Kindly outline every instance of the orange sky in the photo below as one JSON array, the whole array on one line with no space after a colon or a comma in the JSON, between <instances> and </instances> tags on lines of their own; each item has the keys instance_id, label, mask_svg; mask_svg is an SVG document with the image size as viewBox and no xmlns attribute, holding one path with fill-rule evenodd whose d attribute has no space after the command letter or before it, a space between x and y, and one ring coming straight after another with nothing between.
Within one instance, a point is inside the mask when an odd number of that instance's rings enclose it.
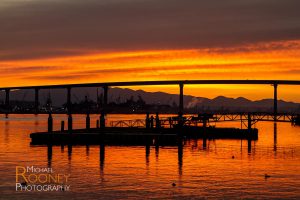
<instances>
[{"instance_id":1,"label":"orange sky","mask_svg":"<svg viewBox=\"0 0 300 200\"><path fill-rule=\"evenodd\" d=\"M147 80L174 80L203 79L274 79L299 80L300 68L300 40L294 41L287 41L267 43L259 43L255 45L247 45L225 49L220 48L200 49L185 49L173 50L175 49L106 52L89 51L80 55L44 58L17 60L8 60L0 61L2 75L0 79L1 83L1 87L35 85L98 82L128 81ZM220 95L234 97L243 96L251 99L272 98L272 88L269 86L246 86L232 85L228 86L220 85L194 85L185 87L185 94L189 94L198 96L213 97ZM291 86L281 86L279 89L279 97L286 100L300 101L300 92L297 92L299 87ZM149 91L163 91L173 93L179 92L177 86L149 86L147 87L133 87L133 89L143 89Z\"/></svg>"},{"instance_id":2,"label":"orange sky","mask_svg":"<svg viewBox=\"0 0 300 200\"><path fill-rule=\"evenodd\" d=\"M1 0L0 7L0 74L0 87L73 83L154 80L223 79L271 79L300 80L300 14L299 10L300 2L296 0L280 1L266 0L262 1L245 0L241 1L197 0L174 1L170 0L103 0L99 1L61 0L57 1L49 0ZM254 86L194 85L185 87L185 94L207 97L211 98L221 95L232 97L242 96L251 99L273 98L271 86ZM300 102L300 94L298 87L279 86L278 90L280 99ZM173 93L178 93L178 86L141 87L148 91L163 91Z\"/></svg>"}]
</instances>

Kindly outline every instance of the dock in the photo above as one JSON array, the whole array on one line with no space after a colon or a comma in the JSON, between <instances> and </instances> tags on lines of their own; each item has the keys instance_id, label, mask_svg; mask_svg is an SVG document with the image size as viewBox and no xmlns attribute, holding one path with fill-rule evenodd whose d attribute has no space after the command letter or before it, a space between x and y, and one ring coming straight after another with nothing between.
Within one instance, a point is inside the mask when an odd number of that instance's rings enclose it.
<instances>
[{"instance_id":1,"label":"dock","mask_svg":"<svg viewBox=\"0 0 300 200\"><path fill-rule=\"evenodd\" d=\"M66 131L40 132L30 134L32 145L36 145L51 144L55 145L74 144L97 144L120 145L176 145L179 139L184 139L194 138L196 139L200 138L209 139L237 139L258 140L258 130L254 128L250 132L246 129L231 128L199 127L165 128L155 129L128 127L107 127L100 129L102 128L82 129L72 130L72 132Z\"/></svg>"}]
</instances>

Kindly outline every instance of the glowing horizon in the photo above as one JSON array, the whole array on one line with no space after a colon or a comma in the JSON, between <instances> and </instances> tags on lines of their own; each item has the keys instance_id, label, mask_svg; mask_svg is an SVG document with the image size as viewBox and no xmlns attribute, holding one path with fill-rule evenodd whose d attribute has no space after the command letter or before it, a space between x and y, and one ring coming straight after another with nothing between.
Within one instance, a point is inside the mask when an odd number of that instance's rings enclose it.
<instances>
[{"instance_id":1,"label":"glowing horizon","mask_svg":"<svg viewBox=\"0 0 300 200\"><path fill-rule=\"evenodd\" d=\"M57 56L50 58L40 58L13 60L6 60L0 61L0 72L6 76L0 77L1 87L66 84L81 83L104 82L137 81L172 80L183 80L202 79L209 80L213 79L244 80L276 79L277 80L299 80L300 70L300 58L297 56L300 52L300 41L287 41L256 44L224 49L215 48L205 49L179 49L157 50L124 51L87 53L80 55ZM212 97L221 95L231 97L237 97L242 96L254 100L265 98L272 98L272 88L259 86L219 85L193 85L185 87L185 94L197 96ZM295 86L280 86L279 93L280 97L286 100L300 101L300 95L295 93ZM177 93L179 88L171 86L149 86L145 87L129 87L134 88L143 89L147 91L162 91L172 93Z\"/></svg>"}]
</instances>

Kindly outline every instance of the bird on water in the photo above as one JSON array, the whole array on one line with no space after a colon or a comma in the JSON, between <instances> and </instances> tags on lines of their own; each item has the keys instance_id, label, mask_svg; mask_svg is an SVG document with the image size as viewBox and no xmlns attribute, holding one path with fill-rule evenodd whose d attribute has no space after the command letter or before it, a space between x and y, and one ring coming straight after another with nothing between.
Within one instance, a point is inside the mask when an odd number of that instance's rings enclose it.
<instances>
[{"instance_id":1,"label":"bird on water","mask_svg":"<svg viewBox=\"0 0 300 200\"><path fill-rule=\"evenodd\" d=\"M266 179L272 177L270 175L266 174L265 173L265 177Z\"/></svg>"}]
</instances>

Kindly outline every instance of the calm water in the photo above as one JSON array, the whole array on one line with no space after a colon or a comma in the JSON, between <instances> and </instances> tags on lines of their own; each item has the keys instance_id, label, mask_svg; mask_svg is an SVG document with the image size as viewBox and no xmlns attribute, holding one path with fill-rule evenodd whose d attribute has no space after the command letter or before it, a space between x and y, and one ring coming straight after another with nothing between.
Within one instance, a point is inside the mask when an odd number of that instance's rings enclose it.
<instances>
[{"instance_id":1,"label":"calm water","mask_svg":"<svg viewBox=\"0 0 300 200\"><path fill-rule=\"evenodd\" d=\"M0 199L37 199L42 198L55 199L63 199L67 198L78 199L96 198L101 199L132 199L151 198L155 199L192 198L223 198L227 199L238 198L277 198L300 199L300 127L294 127L287 123L277 123L277 129L273 122L259 122L256 126L259 130L259 140L251 142L251 149L247 141L235 140L208 140L205 149L202 141L187 140L181 151L177 146L171 147L150 147L150 153L146 153L146 148L142 146L135 147L121 146L105 146L105 151L101 155L99 146L52 146L52 158L49 154L47 146L31 146L29 136L30 132L46 130L47 115L34 116L30 115L10 115L8 119L0 115ZM72 174L69 182L71 186L70 191L50 192L15 192L16 166L33 166L41 167L52 167L54 171ZM84 127L84 115L76 115L74 119L75 128ZM66 115L54 116L55 124L55 129L59 129L59 121L66 119ZM232 126L239 127L240 123L223 123L216 126ZM112 115L109 119L129 118L124 115ZM96 116L92 116L92 124L96 123ZM140 115L135 115L130 118L144 118ZM272 176L266 179L265 174ZM175 188L170 184L176 183Z\"/></svg>"}]
</instances>

